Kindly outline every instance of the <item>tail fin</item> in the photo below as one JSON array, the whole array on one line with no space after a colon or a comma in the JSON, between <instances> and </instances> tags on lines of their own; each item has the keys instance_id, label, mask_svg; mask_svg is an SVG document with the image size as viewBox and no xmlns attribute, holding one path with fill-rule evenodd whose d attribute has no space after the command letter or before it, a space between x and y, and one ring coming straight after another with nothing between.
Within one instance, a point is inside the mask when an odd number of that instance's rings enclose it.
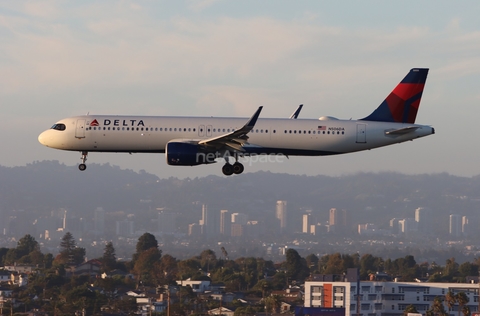
<instances>
[{"instance_id":1,"label":"tail fin","mask_svg":"<svg viewBox=\"0 0 480 316\"><path fill-rule=\"evenodd\" d=\"M360 120L373 121L393 122L406 123L414 123L419 107L429 68L413 68L387 97L373 113Z\"/></svg>"}]
</instances>

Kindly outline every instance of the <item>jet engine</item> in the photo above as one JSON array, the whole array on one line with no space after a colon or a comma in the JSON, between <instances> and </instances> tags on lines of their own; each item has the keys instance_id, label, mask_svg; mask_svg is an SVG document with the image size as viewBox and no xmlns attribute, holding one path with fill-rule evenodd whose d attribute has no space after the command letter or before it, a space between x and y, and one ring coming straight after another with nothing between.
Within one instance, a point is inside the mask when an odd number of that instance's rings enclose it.
<instances>
[{"instance_id":1,"label":"jet engine","mask_svg":"<svg viewBox=\"0 0 480 316\"><path fill-rule=\"evenodd\" d=\"M167 143L165 153L166 158L168 166L169 165L186 166L190 166L215 163L216 156L214 152L208 152L203 149L197 142L193 141L172 141Z\"/></svg>"}]
</instances>

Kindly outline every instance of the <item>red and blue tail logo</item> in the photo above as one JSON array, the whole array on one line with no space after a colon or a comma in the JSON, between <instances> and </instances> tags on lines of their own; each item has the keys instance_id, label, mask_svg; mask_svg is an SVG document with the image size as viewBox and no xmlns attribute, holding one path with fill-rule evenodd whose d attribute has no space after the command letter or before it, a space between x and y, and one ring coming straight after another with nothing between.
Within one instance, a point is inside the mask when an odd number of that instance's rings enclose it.
<instances>
[{"instance_id":1,"label":"red and blue tail logo","mask_svg":"<svg viewBox=\"0 0 480 316\"><path fill-rule=\"evenodd\" d=\"M416 118L429 69L425 68L413 68L395 88L372 114L360 120L406 123L414 123Z\"/></svg>"}]
</instances>

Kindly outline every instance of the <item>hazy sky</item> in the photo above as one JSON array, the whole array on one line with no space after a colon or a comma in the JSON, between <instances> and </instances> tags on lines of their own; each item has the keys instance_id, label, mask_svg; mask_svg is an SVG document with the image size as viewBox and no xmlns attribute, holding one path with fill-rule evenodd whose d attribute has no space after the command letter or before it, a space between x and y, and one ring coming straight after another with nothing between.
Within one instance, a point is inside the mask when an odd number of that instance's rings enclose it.
<instances>
[{"instance_id":1,"label":"hazy sky","mask_svg":"<svg viewBox=\"0 0 480 316\"><path fill-rule=\"evenodd\" d=\"M0 166L19 166L39 160L58 160L68 165L79 164L80 153L54 150L41 146L37 140L38 134L63 117L86 114L235 116L250 116L259 105L264 105L261 117L287 117L301 103L305 104L300 118L316 118L326 115L347 119L357 119L370 114L412 67L431 68L416 123L435 126L436 134L419 140L359 153L326 157L292 157L282 163L258 163L246 167L246 172L262 170L313 175L317 174L340 175L363 171L393 171L411 174L444 172L465 176L480 175L478 129L480 94L480 1L424 1L215 1L36 1L3 1L0 6L0 105L2 116L0 128ZM128 169L143 170L163 177L221 175L221 164L190 167L166 166L164 154L118 154L90 153L88 163L108 163Z\"/></svg>"}]
</instances>

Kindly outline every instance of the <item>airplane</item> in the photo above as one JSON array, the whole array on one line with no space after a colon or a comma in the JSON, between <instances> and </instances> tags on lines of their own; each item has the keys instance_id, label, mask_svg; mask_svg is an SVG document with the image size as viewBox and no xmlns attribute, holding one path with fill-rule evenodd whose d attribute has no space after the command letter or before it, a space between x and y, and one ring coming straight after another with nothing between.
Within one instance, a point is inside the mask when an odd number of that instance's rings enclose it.
<instances>
[{"instance_id":1,"label":"airplane","mask_svg":"<svg viewBox=\"0 0 480 316\"><path fill-rule=\"evenodd\" d=\"M38 136L39 142L47 147L64 150L81 152L81 162L78 167L83 172L86 168L87 156L89 152L157 153L165 153L167 165L178 166L191 166L214 163L222 159L226 160L222 168L223 175L241 174L245 168L238 158L258 155L313 156L335 155L362 151L412 140L434 134L435 130L431 126L414 124L416 119L429 68L413 68L375 110L370 115L358 120L343 120L328 116L323 116L318 119L292 119L300 113L301 105L290 118L260 118L261 105L250 118L212 117L135 116L99 115L85 115L66 118L59 121ZM231 164L231 157L236 161Z\"/></svg>"}]
</instances>

